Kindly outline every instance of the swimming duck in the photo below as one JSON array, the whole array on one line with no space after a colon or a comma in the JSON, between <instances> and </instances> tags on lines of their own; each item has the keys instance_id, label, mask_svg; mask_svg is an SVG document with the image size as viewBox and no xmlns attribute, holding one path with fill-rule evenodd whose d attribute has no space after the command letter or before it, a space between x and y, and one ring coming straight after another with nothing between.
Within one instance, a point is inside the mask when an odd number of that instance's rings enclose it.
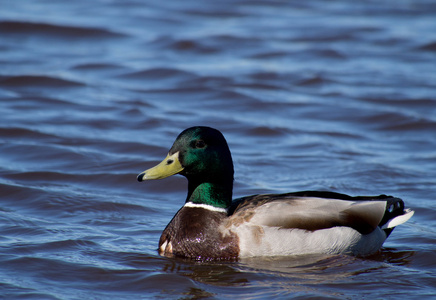
<instances>
[{"instance_id":1,"label":"swimming duck","mask_svg":"<svg viewBox=\"0 0 436 300\"><path fill-rule=\"evenodd\" d=\"M179 173L188 179L188 193L185 203L165 228L160 238L158 250L161 255L182 257L203 260L235 260L242 257L265 256L279 256L320 253L335 254L350 254L364 256L377 252L394 228L410 219L414 212L404 208L404 203L401 199L386 195L353 197L335 192L307 191L282 194L269 194L246 196L232 201L233 176L234 172L231 154L225 138L220 131L209 127L193 127L185 130L178 136L165 159L156 166L141 173L137 176L138 181L161 179Z\"/></svg>"}]
</instances>

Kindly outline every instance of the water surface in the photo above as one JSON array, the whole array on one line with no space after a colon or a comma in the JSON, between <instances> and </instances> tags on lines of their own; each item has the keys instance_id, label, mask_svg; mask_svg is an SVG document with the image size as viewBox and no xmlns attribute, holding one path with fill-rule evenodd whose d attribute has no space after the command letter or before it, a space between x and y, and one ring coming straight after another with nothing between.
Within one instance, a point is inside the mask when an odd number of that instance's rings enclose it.
<instances>
[{"instance_id":1,"label":"water surface","mask_svg":"<svg viewBox=\"0 0 436 300\"><path fill-rule=\"evenodd\" d=\"M435 187L436 169L436 4L425 0L390 3L335 1L221 1L217 2L179 1L30 1L3 2L0 12L0 274L0 294L6 299L229 299L304 298L345 299L422 299L435 297L436 275ZM163 159L179 131L196 124L217 127L227 138L235 162L235 197L258 193L273 193L311 189L335 191L355 195L391 194L402 198L416 213L412 220L395 230L379 253L367 258L319 255L241 260L233 263L204 263L160 257L156 251L159 235L186 198L186 180L180 177L139 184L135 175Z\"/></svg>"}]
</instances>

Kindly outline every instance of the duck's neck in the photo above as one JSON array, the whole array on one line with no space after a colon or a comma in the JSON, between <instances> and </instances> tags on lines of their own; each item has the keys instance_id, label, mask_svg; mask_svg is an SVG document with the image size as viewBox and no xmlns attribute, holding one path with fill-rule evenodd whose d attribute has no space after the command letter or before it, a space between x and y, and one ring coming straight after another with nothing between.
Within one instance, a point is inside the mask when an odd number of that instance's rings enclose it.
<instances>
[{"instance_id":1,"label":"duck's neck","mask_svg":"<svg viewBox=\"0 0 436 300\"><path fill-rule=\"evenodd\" d=\"M203 182L199 183L191 180L189 180L188 189L188 194L186 202L191 202L197 204L201 204L210 205L214 207L221 208L225 208L229 207L232 201L232 188L233 182L229 183L219 183Z\"/></svg>"}]
</instances>

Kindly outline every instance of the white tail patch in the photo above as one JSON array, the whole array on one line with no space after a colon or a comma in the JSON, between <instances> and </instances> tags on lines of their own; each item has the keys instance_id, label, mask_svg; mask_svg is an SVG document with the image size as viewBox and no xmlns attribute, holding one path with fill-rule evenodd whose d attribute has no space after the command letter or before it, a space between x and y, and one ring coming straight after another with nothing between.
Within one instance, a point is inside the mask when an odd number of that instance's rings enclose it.
<instances>
[{"instance_id":1,"label":"white tail patch","mask_svg":"<svg viewBox=\"0 0 436 300\"><path fill-rule=\"evenodd\" d=\"M380 228L384 229L393 228L408 221L414 214L414 211L409 209L405 209L405 214L398 216L390 220Z\"/></svg>"}]
</instances>

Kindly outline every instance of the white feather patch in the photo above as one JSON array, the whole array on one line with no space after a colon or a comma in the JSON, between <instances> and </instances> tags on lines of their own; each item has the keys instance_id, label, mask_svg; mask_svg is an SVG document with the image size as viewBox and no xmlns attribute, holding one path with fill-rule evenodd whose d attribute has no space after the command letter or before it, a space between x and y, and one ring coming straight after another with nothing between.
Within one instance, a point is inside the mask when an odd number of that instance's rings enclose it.
<instances>
[{"instance_id":1,"label":"white feather patch","mask_svg":"<svg viewBox=\"0 0 436 300\"><path fill-rule=\"evenodd\" d=\"M198 204L190 202L187 202L184 206L184 207L195 208L201 208L206 209L212 211L224 213L227 213L227 209L223 208L215 207L211 205L203 204Z\"/></svg>"},{"instance_id":2,"label":"white feather patch","mask_svg":"<svg viewBox=\"0 0 436 300\"><path fill-rule=\"evenodd\" d=\"M166 239L163 244L160 246L159 250L163 253L172 253L172 245L170 241L169 243Z\"/></svg>"},{"instance_id":3,"label":"white feather patch","mask_svg":"<svg viewBox=\"0 0 436 300\"><path fill-rule=\"evenodd\" d=\"M414 211L409 209L405 209L405 214L398 216L390 220L385 224L382 227L382 229L394 228L395 227L406 222L407 221L414 215Z\"/></svg>"},{"instance_id":4,"label":"white feather patch","mask_svg":"<svg viewBox=\"0 0 436 300\"><path fill-rule=\"evenodd\" d=\"M259 230L253 226L244 224L240 226L232 226L231 231L237 234L240 240L240 257L267 256L280 256L321 253L334 254L348 254L361 255L365 256L374 253L379 250L386 238L384 231L377 227L371 234L363 235L351 228L347 227L336 227L313 231L309 231L298 229L282 229L270 227L262 227L263 234L259 235Z\"/></svg>"},{"instance_id":5,"label":"white feather patch","mask_svg":"<svg viewBox=\"0 0 436 300\"><path fill-rule=\"evenodd\" d=\"M164 252L168 243L168 242L166 239L162 245L161 244L160 251L163 252Z\"/></svg>"}]
</instances>

